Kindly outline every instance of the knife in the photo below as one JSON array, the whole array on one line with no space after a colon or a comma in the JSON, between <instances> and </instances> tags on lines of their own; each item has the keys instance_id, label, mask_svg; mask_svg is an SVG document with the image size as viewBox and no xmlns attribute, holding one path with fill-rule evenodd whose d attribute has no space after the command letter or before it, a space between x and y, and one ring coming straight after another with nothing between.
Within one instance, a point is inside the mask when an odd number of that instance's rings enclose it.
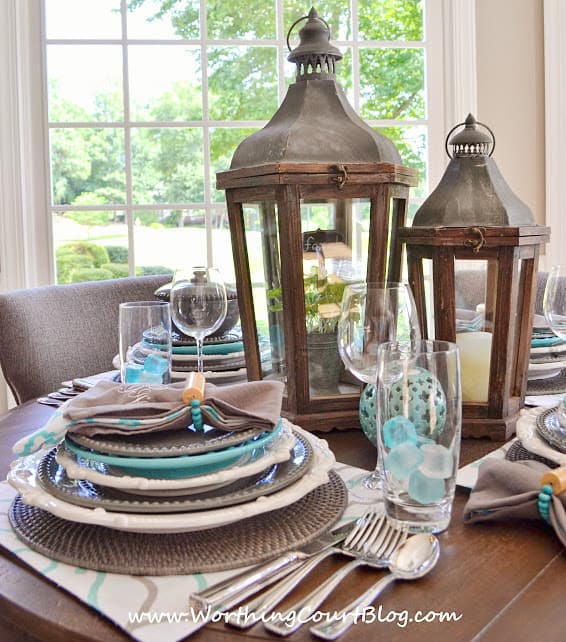
<instances>
[{"instance_id":1,"label":"knife","mask_svg":"<svg viewBox=\"0 0 566 642\"><path fill-rule=\"evenodd\" d=\"M261 564L199 592L189 595L189 606L201 614L207 613L211 619L214 613L220 610L227 610L264 588L283 578L298 567L302 561L338 544L345 539L357 522L353 520L329 533L323 533L309 543L295 550L287 552L277 558Z\"/></svg>"}]
</instances>

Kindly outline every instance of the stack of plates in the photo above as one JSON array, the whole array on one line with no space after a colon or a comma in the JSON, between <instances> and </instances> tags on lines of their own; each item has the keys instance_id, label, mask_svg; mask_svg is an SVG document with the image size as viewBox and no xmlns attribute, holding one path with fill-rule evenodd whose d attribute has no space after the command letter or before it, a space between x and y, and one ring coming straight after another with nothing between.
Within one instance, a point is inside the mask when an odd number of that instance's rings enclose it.
<instances>
[{"instance_id":1,"label":"stack of plates","mask_svg":"<svg viewBox=\"0 0 566 642\"><path fill-rule=\"evenodd\" d=\"M241 331L238 327L233 329L218 337L206 337L204 341L204 354L203 358L205 375L208 380L214 383L228 384L247 380L245 357ZM186 377L187 373L197 371L197 355L195 341L191 338L172 332L172 374L174 379L180 380Z\"/></svg>"},{"instance_id":2,"label":"stack of plates","mask_svg":"<svg viewBox=\"0 0 566 642\"><path fill-rule=\"evenodd\" d=\"M60 445L48 452L42 451L14 462L8 480L21 494L24 502L41 508L63 519L127 531L160 533L183 532L219 526L286 506L298 500L318 486L328 481L328 473L335 460L326 443L282 419L274 432L259 433L253 429L229 434L209 427L203 434L190 429L124 437L116 435L89 437L69 434Z\"/></svg>"},{"instance_id":3,"label":"stack of plates","mask_svg":"<svg viewBox=\"0 0 566 642\"><path fill-rule=\"evenodd\" d=\"M527 395L542 395L549 394L553 395L566 393L566 342L554 335L544 323L539 321L533 329L528 375Z\"/></svg>"}]
</instances>

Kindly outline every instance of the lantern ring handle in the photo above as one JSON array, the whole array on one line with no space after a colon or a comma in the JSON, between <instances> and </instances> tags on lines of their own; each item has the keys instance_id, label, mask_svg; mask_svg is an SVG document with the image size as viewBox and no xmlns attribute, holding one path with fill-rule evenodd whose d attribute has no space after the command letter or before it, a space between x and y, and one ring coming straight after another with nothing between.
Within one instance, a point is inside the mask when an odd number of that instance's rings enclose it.
<instances>
[{"instance_id":1,"label":"lantern ring handle","mask_svg":"<svg viewBox=\"0 0 566 642\"><path fill-rule=\"evenodd\" d=\"M445 149L447 156L452 160L453 156L449 150L449 140L453 132L461 126L466 124L465 121L454 126L448 133L445 140ZM488 130L492 138L492 147L488 156L491 157L495 149L496 143L495 135L492 129L487 125L480 121L476 121L476 124L481 126Z\"/></svg>"},{"instance_id":2,"label":"lantern ring handle","mask_svg":"<svg viewBox=\"0 0 566 642\"><path fill-rule=\"evenodd\" d=\"M310 18L307 14L294 22L289 29L287 33L286 39L286 43L289 51L292 52L293 48L291 47L289 39L292 31L299 23ZM324 23L327 28L329 32L328 39L330 42L330 27L328 23L325 19L318 16L318 19Z\"/></svg>"}]
</instances>

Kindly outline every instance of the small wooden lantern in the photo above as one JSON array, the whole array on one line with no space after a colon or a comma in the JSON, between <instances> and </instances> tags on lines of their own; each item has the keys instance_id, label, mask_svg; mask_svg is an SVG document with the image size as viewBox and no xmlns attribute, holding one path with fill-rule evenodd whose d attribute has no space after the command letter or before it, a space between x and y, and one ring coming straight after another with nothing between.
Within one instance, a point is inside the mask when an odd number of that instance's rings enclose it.
<instances>
[{"instance_id":1,"label":"small wooden lantern","mask_svg":"<svg viewBox=\"0 0 566 642\"><path fill-rule=\"evenodd\" d=\"M336 324L343 287L349 280L366 279L375 281L398 280L402 261L396 252L388 253L388 245L394 248L397 229L403 227L407 210L409 186L416 185L416 172L403 166L394 144L365 124L355 113L335 77L335 64L343 55L330 42L329 28L312 8L308 16L296 22L307 20L300 32L300 43L288 56L297 66L297 77L270 123L238 145L229 170L217 174L217 187L225 189L232 241L248 380L271 378L285 381L284 415L307 429L323 429L357 427L360 385L343 371L337 349Z\"/></svg>"},{"instance_id":2,"label":"small wooden lantern","mask_svg":"<svg viewBox=\"0 0 566 642\"><path fill-rule=\"evenodd\" d=\"M470 114L465 122L450 131L446 140L446 148L451 160L440 183L416 213L411 227L401 230L399 237L406 247L409 277L419 314L423 335L456 342L460 346L462 368L463 436L506 439L512 435L525 395L540 248L548 241L549 228L535 224L532 213L511 191L491 157L496 142L490 129L490 136L477 128L478 122ZM450 139L450 134L463 125L464 129ZM427 274L433 278L428 288ZM448 150L448 144L452 145L452 155Z\"/></svg>"}]
</instances>

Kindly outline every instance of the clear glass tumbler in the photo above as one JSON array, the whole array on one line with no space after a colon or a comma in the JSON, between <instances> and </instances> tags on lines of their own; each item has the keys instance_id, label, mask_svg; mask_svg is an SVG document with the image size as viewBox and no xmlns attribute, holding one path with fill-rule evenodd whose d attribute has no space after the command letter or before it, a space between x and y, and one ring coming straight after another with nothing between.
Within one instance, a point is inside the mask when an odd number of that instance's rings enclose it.
<instances>
[{"instance_id":1,"label":"clear glass tumbler","mask_svg":"<svg viewBox=\"0 0 566 642\"><path fill-rule=\"evenodd\" d=\"M414 350L407 350L407 346L392 342L381 344L378 349L377 417L379 451L382 486L386 513L393 522L408 528L412 532L426 531L439 532L446 529L450 521L455 489L460 446L462 406L459 350L455 343L440 341L420 341Z\"/></svg>"}]
</instances>

